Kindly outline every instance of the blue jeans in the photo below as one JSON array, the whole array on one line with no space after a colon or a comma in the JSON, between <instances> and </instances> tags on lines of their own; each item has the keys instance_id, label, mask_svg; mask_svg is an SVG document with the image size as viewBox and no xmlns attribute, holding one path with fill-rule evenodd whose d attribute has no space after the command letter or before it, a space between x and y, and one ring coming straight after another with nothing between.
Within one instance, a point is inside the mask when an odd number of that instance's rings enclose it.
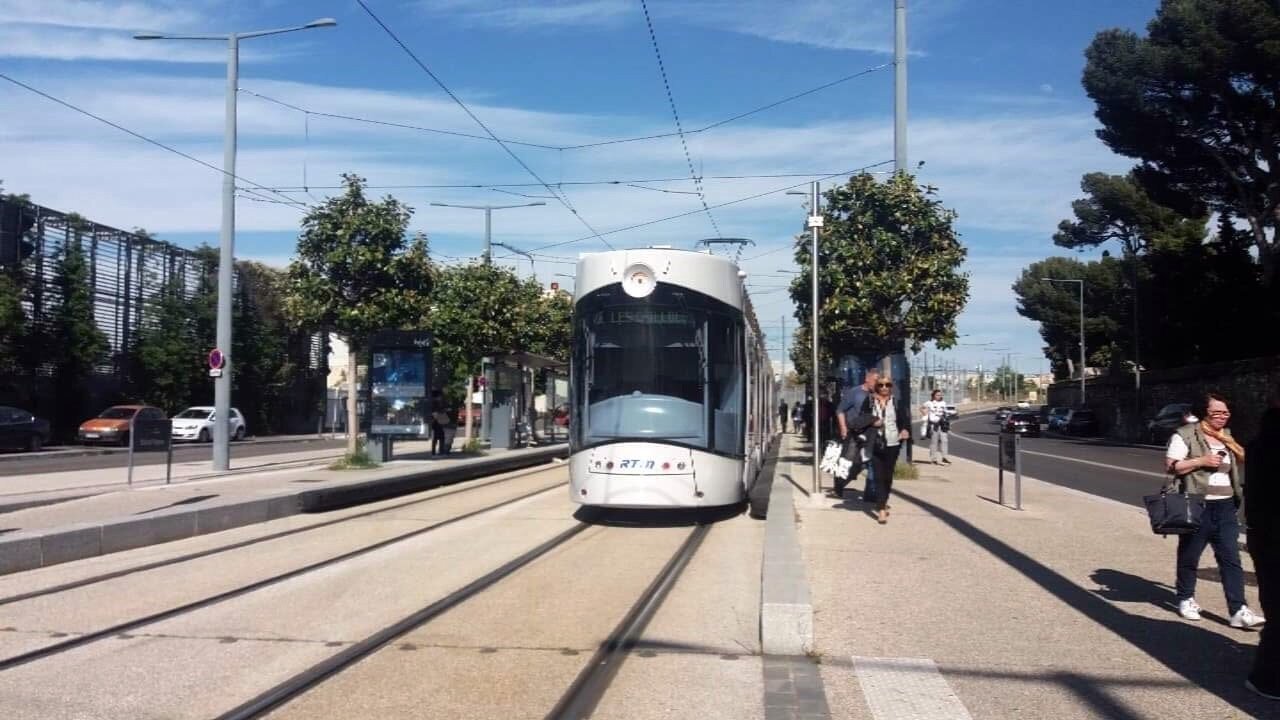
<instances>
[{"instance_id":1,"label":"blue jeans","mask_svg":"<svg viewBox=\"0 0 1280 720\"><path fill-rule=\"evenodd\" d=\"M1229 499L1208 501L1203 514L1201 526L1197 532L1179 536L1177 552L1176 594L1178 601L1190 599L1194 596L1197 580L1196 573L1201 555L1207 545L1212 545L1219 570L1229 613L1234 615L1245 603L1244 578L1239 549L1239 535L1240 529L1235 501Z\"/></svg>"}]
</instances>

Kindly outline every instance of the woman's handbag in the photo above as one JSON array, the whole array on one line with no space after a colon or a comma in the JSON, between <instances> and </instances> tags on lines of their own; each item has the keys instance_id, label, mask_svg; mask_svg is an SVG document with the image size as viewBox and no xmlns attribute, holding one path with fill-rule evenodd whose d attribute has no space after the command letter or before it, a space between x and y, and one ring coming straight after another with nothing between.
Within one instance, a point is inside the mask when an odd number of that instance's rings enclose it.
<instances>
[{"instance_id":1,"label":"woman's handbag","mask_svg":"<svg viewBox=\"0 0 1280 720\"><path fill-rule=\"evenodd\" d=\"M1197 532L1201 525L1201 520L1205 507L1205 496L1199 494L1173 493L1163 489L1159 494L1146 496L1143 499L1150 519L1152 530L1155 534L1170 535L1191 534Z\"/></svg>"}]
</instances>

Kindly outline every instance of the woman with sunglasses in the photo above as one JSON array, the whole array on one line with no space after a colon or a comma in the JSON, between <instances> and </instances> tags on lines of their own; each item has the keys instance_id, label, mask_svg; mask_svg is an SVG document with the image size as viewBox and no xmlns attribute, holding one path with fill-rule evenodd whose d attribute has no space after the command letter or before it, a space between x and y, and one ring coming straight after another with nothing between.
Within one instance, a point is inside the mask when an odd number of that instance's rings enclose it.
<instances>
[{"instance_id":1,"label":"woman with sunglasses","mask_svg":"<svg viewBox=\"0 0 1280 720\"><path fill-rule=\"evenodd\" d=\"M1176 595L1179 615L1188 620L1199 621L1201 608L1194 598L1199 560L1206 546L1212 544L1223 586L1232 628L1254 629L1265 622L1265 618L1251 611L1245 603L1245 584L1239 549L1240 527L1237 512L1243 498L1241 481L1245 452L1226 427L1231 415L1225 399L1210 392L1198 403L1194 413L1201 420L1180 426L1171 438L1166 453L1166 468L1172 477L1167 486L1167 490L1204 496L1205 505L1199 530L1178 536L1176 570Z\"/></svg>"},{"instance_id":2,"label":"woman with sunglasses","mask_svg":"<svg viewBox=\"0 0 1280 720\"><path fill-rule=\"evenodd\" d=\"M888 501L901 444L910 437L911 418L910 413L896 403L893 394L893 382L886 377L876 382L875 391L864 403L863 414L874 416L872 427L876 428L876 436L872 441L871 463L875 481L870 497L864 496L864 501L873 505L877 513L877 522L886 525L889 514Z\"/></svg>"}]
</instances>

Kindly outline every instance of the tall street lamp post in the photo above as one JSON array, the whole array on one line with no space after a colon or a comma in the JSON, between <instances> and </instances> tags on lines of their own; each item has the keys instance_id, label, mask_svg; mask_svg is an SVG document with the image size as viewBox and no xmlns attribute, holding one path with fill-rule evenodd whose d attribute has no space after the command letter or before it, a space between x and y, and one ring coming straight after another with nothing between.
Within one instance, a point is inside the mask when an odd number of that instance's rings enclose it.
<instances>
[{"instance_id":1,"label":"tall street lamp post","mask_svg":"<svg viewBox=\"0 0 1280 720\"><path fill-rule=\"evenodd\" d=\"M539 201L530 203L506 205L468 205L432 202L430 206L441 207L448 207L466 209L481 210L485 211L485 232L483 250L483 261L485 265L489 265L491 261L491 215L493 210L497 210L524 207L545 206L545 202Z\"/></svg>"},{"instance_id":2,"label":"tall street lamp post","mask_svg":"<svg viewBox=\"0 0 1280 720\"><path fill-rule=\"evenodd\" d=\"M811 184L810 193L809 214L806 224L811 231L812 244L811 251L811 354L811 382L813 389L812 421L814 430L812 480L812 497L818 497L820 490L820 468L822 448L820 446L820 415L819 338L819 312L818 308L819 296L818 274L819 262L819 235L823 222L820 206L820 183L814 180ZM787 194L801 194L795 190Z\"/></svg>"},{"instance_id":3,"label":"tall street lamp post","mask_svg":"<svg viewBox=\"0 0 1280 720\"><path fill-rule=\"evenodd\" d=\"M1083 408L1086 404L1086 346L1084 326L1084 279L1059 279L1042 277L1041 280L1053 283L1079 283L1079 323L1080 373L1080 389L1081 395L1080 404Z\"/></svg>"},{"instance_id":4,"label":"tall street lamp post","mask_svg":"<svg viewBox=\"0 0 1280 720\"><path fill-rule=\"evenodd\" d=\"M237 140L237 103L239 52L239 41L259 37L333 26L337 24L333 18L320 18L299 26L228 34L186 34L151 32L137 32L133 38L140 40L183 40L226 41L228 45L228 61L226 94L221 222L217 301L216 344L224 359L224 364L214 382L215 417L213 439L212 470L225 471L229 469L229 443L232 376L234 365L232 353L232 281L234 265L235 212L234 202Z\"/></svg>"}]
</instances>

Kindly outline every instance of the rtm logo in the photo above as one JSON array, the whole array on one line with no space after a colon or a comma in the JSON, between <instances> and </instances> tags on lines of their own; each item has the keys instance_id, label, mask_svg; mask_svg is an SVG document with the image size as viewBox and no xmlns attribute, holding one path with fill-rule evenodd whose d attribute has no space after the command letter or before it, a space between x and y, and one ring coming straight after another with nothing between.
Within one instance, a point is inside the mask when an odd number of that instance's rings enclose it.
<instances>
[{"instance_id":1,"label":"rtm logo","mask_svg":"<svg viewBox=\"0 0 1280 720\"><path fill-rule=\"evenodd\" d=\"M649 460L628 459L619 461L619 469L654 469L655 465L655 461Z\"/></svg>"}]
</instances>

